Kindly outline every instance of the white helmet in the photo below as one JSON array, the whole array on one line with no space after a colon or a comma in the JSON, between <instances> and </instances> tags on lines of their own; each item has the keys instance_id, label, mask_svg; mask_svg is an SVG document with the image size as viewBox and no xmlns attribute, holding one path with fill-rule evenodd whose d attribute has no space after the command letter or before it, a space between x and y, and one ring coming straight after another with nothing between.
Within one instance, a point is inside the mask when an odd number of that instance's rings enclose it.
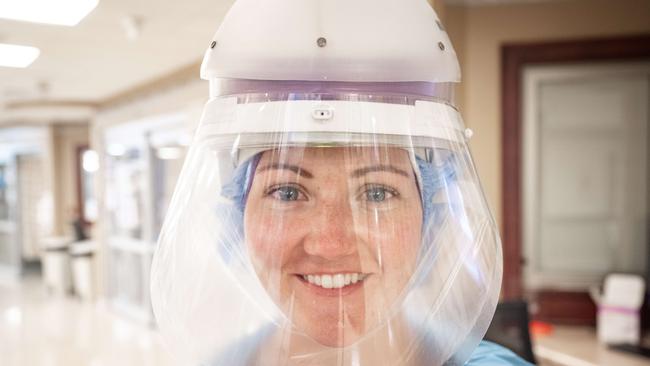
<instances>
[{"instance_id":1,"label":"white helmet","mask_svg":"<svg viewBox=\"0 0 650 366\"><path fill-rule=\"evenodd\" d=\"M498 301L502 272L501 247L497 229L486 203L469 151L462 121L452 102L453 83L459 81L459 68L453 48L438 18L425 0L274 0L237 0L229 12L206 53L200 74L210 82L210 98L182 171L159 240L152 271L152 302L159 327L168 344L186 362L208 365L420 365L463 364L484 335Z\"/></svg>"}]
</instances>

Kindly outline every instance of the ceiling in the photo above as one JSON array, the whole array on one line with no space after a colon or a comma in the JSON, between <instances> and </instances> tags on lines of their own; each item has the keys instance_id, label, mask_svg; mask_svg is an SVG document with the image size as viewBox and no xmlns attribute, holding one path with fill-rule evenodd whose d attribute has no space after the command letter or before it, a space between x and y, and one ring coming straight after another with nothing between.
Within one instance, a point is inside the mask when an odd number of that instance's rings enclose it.
<instances>
[{"instance_id":1,"label":"ceiling","mask_svg":"<svg viewBox=\"0 0 650 366\"><path fill-rule=\"evenodd\" d=\"M220 22L233 1L229 0L102 0L94 11L74 27L46 25L0 19L0 42L5 43L35 46L41 50L41 55L30 67L23 69L0 67L0 103L21 100L48 99L84 102L96 102L104 100L133 87L157 78L200 60ZM129 16L141 19L141 35L133 41L128 38L123 23Z\"/></svg>"},{"instance_id":2,"label":"ceiling","mask_svg":"<svg viewBox=\"0 0 650 366\"><path fill-rule=\"evenodd\" d=\"M0 121L3 117L3 104L29 101L55 101L68 106L100 103L135 87L160 78L175 71L199 62L220 22L234 0L101 0L97 8L75 27L54 26L4 20L0 19L0 42L5 43L35 46L41 49L41 56L29 67L24 69L0 68ZM141 33L137 39L130 40L123 24L126 17L134 17L141 20ZM449 4L478 5L512 0L445 0ZM514 0L520 2L532 0ZM4 114L6 120L7 112L6 108Z\"/></svg>"}]
</instances>

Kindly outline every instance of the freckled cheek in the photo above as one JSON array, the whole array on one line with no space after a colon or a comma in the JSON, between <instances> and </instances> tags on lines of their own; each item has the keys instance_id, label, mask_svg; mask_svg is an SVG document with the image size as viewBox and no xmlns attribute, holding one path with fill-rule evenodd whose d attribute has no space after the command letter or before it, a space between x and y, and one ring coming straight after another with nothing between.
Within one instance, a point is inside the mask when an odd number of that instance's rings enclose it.
<instances>
[{"instance_id":1,"label":"freckled cheek","mask_svg":"<svg viewBox=\"0 0 650 366\"><path fill-rule=\"evenodd\" d=\"M245 214L245 238L248 248L257 259L264 262L277 261L299 244L308 226L298 218L293 215L268 213L266 214Z\"/></svg>"},{"instance_id":2,"label":"freckled cheek","mask_svg":"<svg viewBox=\"0 0 650 366\"><path fill-rule=\"evenodd\" d=\"M369 243L375 243L381 247L383 253L398 253L394 258L409 257L409 254L416 253L421 243L421 236L419 232L414 232L412 227L403 227L393 226L389 230L377 231L369 235Z\"/></svg>"},{"instance_id":3,"label":"freckled cheek","mask_svg":"<svg viewBox=\"0 0 650 366\"><path fill-rule=\"evenodd\" d=\"M364 229L367 243L373 246L373 250L381 250L382 263L386 267L396 267L405 266L410 267L414 265L421 243L421 213L417 210L402 210L390 212L389 214L378 215L380 221L372 222Z\"/></svg>"}]
</instances>

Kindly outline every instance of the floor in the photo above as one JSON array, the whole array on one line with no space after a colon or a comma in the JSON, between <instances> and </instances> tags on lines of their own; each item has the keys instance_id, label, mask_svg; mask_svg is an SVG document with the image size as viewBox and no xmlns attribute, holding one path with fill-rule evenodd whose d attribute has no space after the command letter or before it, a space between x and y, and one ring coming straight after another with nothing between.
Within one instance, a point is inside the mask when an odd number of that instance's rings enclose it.
<instances>
[{"instance_id":1,"label":"floor","mask_svg":"<svg viewBox=\"0 0 650 366\"><path fill-rule=\"evenodd\" d=\"M132 365L145 366L149 365L164 366L173 365L172 357L166 352L157 333L149 327L127 320L115 314L104 304L85 303L75 298L59 295L49 295L42 285L39 276L30 276L20 281L4 279L0 280L0 353L2 366L111 366L116 365L125 366Z\"/></svg>"},{"instance_id":2,"label":"floor","mask_svg":"<svg viewBox=\"0 0 650 366\"><path fill-rule=\"evenodd\" d=\"M591 327L563 326L556 325L550 334L533 338L535 355L542 366L650 366L650 359L636 355L610 349L606 346L598 342L595 328Z\"/></svg>"},{"instance_id":3,"label":"floor","mask_svg":"<svg viewBox=\"0 0 650 366\"><path fill-rule=\"evenodd\" d=\"M0 278L0 353L3 366L127 366L131 365L146 366L171 366L175 364L156 331L150 327L115 314L106 304L84 302L69 296L49 294L45 289L39 276L31 275L19 281ZM556 326L552 334L535 338L535 349L541 365L582 366L599 366L603 365L632 366L650 365L650 360L634 356L611 351L597 343L594 329Z\"/></svg>"}]
</instances>

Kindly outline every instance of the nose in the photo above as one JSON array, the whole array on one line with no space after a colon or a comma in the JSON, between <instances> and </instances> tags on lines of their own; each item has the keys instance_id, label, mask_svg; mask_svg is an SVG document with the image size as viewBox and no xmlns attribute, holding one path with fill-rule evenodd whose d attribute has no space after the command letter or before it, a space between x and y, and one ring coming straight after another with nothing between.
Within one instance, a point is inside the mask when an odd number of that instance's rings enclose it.
<instances>
[{"instance_id":1,"label":"nose","mask_svg":"<svg viewBox=\"0 0 650 366\"><path fill-rule=\"evenodd\" d=\"M355 224L354 219L350 205L346 200L338 201L320 205L314 209L312 225L309 229L309 233L304 240L304 249L307 254L329 260L334 260L355 254L358 250L359 241L355 232Z\"/></svg>"}]
</instances>

